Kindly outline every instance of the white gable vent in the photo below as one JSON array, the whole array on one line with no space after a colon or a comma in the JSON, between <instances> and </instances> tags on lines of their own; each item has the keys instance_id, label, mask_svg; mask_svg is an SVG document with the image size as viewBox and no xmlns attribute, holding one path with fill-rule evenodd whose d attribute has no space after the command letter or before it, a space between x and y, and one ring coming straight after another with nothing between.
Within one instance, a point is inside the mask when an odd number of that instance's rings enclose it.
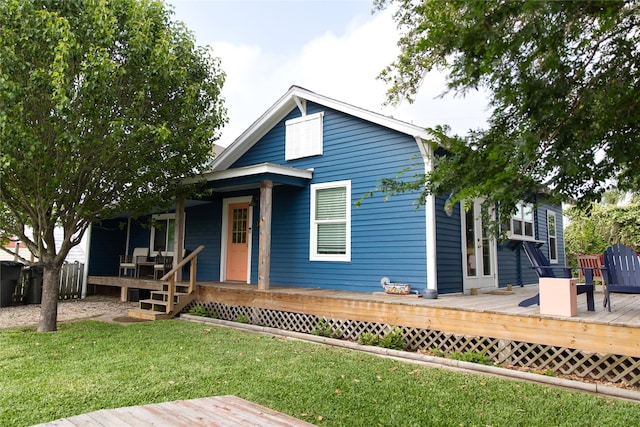
<instances>
[{"instance_id":1,"label":"white gable vent","mask_svg":"<svg viewBox=\"0 0 640 427\"><path fill-rule=\"evenodd\" d=\"M286 129L285 146L285 159L286 161L323 154L323 117L324 113L320 112L285 121Z\"/></svg>"}]
</instances>

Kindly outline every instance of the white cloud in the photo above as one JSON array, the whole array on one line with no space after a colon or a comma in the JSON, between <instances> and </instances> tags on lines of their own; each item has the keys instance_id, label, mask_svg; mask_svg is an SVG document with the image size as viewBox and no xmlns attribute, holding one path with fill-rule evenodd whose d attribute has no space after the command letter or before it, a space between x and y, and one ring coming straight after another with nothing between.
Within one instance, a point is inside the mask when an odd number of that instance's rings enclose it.
<instances>
[{"instance_id":1,"label":"white cloud","mask_svg":"<svg viewBox=\"0 0 640 427\"><path fill-rule=\"evenodd\" d=\"M444 100L432 99L443 91L444 81L442 76L435 74L426 78L415 104L403 103L397 108L382 108L387 88L384 82L376 79L380 71L394 60L398 53L396 27L388 10L365 18L357 18L348 26L345 34L337 35L332 32L327 32L311 40L298 51L283 50L284 54L268 54L257 46L238 45L225 42L211 42L215 55L222 59L222 67L228 75L223 92L229 113L230 122L224 130L220 145L227 146L293 85L298 85L320 94L367 109L385 114L423 126L448 123L459 133L482 125L486 116L484 96L470 96L465 99L454 99L450 95Z\"/></svg>"}]
</instances>

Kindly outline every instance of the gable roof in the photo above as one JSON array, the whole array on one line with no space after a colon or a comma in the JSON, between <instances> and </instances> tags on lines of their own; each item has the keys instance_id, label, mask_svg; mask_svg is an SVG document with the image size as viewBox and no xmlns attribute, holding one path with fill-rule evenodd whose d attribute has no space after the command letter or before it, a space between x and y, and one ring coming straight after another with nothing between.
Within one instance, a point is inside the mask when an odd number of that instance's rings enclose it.
<instances>
[{"instance_id":1,"label":"gable roof","mask_svg":"<svg viewBox=\"0 0 640 427\"><path fill-rule=\"evenodd\" d=\"M306 100L377 124L417 138L426 139L430 136L424 128L389 117L320 95L298 86L294 85L247 129L212 162L211 172L223 170L228 168L264 136L270 130L296 107L300 109L303 115L306 115Z\"/></svg>"}]
</instances>

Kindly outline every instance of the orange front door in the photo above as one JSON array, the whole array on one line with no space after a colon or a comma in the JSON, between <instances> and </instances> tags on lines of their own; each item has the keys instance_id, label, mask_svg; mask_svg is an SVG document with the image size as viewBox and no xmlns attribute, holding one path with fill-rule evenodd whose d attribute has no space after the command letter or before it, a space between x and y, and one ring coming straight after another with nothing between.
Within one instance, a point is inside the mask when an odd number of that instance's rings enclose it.
<instances>
[{"instance_id":1,"label":"orange front door","mask_svg":"<svg viewBox=\"0 0 640 427\"><path fill-rule=\"evenodd\" d=\"M227 249L226 266L226 280L235 281L247 281L248 248L249 202L243 203L234 203L229 205Z\"/></svg>"}]
</instances>

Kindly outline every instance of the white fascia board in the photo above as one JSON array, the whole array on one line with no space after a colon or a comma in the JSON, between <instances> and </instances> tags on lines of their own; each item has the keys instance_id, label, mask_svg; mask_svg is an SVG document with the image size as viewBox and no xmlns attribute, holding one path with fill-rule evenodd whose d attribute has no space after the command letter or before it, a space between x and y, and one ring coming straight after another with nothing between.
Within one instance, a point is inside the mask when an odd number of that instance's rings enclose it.
<instances>
[{"instance_id":1,"label":"white fascia board","mask_svg":"<svg viewBox=\"0 0 640 427\"><path fill-rule=\"evenodd\" d=\"M290 110L297 106L293 94L294 87L293 87L264 113L248 128L228 147L219 156L215 158L212 164L211 171L213 172L229 168L232 164L251 148L255 143L278 123Z\"/></svg>"},{"instance_id":2,"label":"white fascia board","mask_svg":"<svg viewBox=\"0 0 640 427\"><path fill-rule=\"evenodd\" d=\"M408 135L425 140L429 140L429 135L426 129L415 125L400 121L396 119L376 113L339 101L323 96L297 86L292 86L283 96L264 113L229 146L218 156L213 160L211 172L227 169L292 110L297 107L306 106L302 101L310 101L324 106Z\"/></svg>"},{"instance_id":3,"label":"white fascia board","mask_svg":"<svg viewBox=\"0 0 640 427\"><path fill-rule=\"evenodd\" d=\"M261 164L231 169L214 171L201 176L208 181L243 177L269 173L279 175L297 178L307 179L311 180L313 176L313 171L268 163Z\"/></svg>"},{"instance_id":4,"label":"white fascia board","mask_svg":"<svg viewBox=\"0 0 640 427\"><path fill-rule=\"evenodd\" d=\"M414 137L418 137L424 139L428 139L429 135L425 128L408 123L364 109L336 100L319 95L301 88L296 88L302 92L296 95L308 100L365 120L378 124L382 126Z\"/></svg>"}]
</instances>

